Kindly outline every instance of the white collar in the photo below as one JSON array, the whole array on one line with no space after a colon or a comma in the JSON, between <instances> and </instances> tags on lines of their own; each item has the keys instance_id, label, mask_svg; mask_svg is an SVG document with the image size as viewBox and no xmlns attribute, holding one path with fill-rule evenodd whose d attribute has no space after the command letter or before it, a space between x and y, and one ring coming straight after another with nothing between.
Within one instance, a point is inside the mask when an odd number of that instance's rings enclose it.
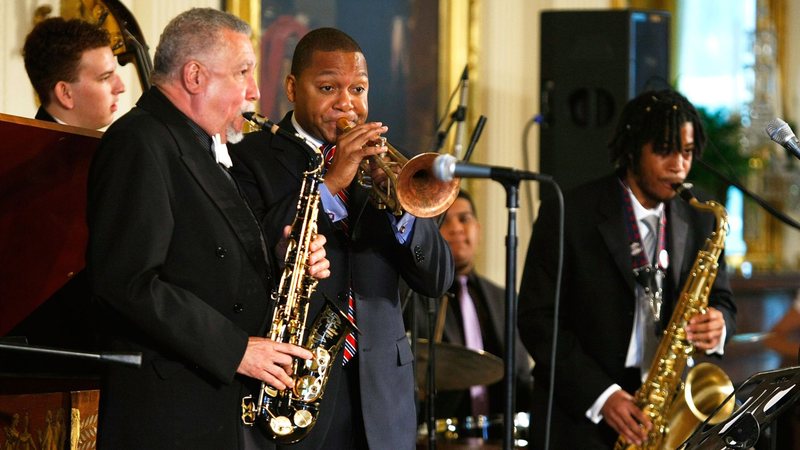
<instances>
[{"instance_id":1,"label":"white collar","mask_svg":"<svg viewBox=\"0 0 800 450\"><path fill-rule=\"evenodd\" d=\"M321 148L324 143L317 139L312 136L301 127L297 121L293 112L291 116L291 122L297 133L304 137L308 141L314 142L317 148Z\"/></svg>"},{"instance_id":2,"label":"white collar","mask_svg":"<svg viewBox=\"0 0 800 450\"><path fill-rule=\"evenodd\" d=\"M652 208L645 208L639 201L633 193L630 187L626 185L628 193L630 197L633 210L637 222L649 216L656 216L660 218L664 210L664 203L660 202L656 207Z\"/></svg>"},{"instance_id":3,"label":"white collar","mask_svg":"<svg viewBox=\"0 0 800 450\"><path fill-rule=\"evenodd\" d=\"M228 150L227 145L221 142L221 138L219 132L212 137L214 153L217 163L221 164L227 168L232 167L232 161L229 154Z\"/></svg>"}]
</instances>

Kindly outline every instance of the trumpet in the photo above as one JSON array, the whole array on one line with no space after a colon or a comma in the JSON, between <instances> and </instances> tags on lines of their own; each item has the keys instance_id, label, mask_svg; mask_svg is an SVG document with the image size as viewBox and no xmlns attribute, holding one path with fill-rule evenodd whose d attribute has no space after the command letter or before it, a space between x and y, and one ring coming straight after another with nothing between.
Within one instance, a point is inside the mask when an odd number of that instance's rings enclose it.
<instances>
[{"instance_id":1,"label":"trumpet","mask_svg":"<svg viewBox=\"0 0 800 450\"><path fill-rule=\"evenodd\" d=\"M369 145L386 146L388 150L386 156L387 160L380 156L371 156L363 161L357 175L359 185L370 190L370 201L378 209L389 209L394 215L399 216L406 212L421 218L434 217L446 211L456 199L459 191L460 179L456 178L448 182L438 180L432 175L433 160L439 155L433 152L422 153L409 160L383 138L379 141L367 143ZM370 161L386 173L387 179L384 187L375 184L369 174L369 165ZM339 118L337 122L337 128L344 133L355 127L345 118ZM399 174L395 174L392 166L401 166Z\"/></svg>"}]
</instances>

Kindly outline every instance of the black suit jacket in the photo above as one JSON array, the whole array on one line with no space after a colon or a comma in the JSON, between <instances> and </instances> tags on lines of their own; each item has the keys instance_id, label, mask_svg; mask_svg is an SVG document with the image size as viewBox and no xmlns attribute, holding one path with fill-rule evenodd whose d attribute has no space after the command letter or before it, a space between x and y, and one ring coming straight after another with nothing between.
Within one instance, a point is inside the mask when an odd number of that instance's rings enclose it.
<instances>
[{"instance_id":1,"label":"black suit jacket","mask_svg":"<svg viewBox=\"0 0 800 450\"><path fill-rule=\"evenodd\" d=\"M143 352L141 369L110 365L102 390L99 447L109 449L240 449L240 405L242 395L248 391L236 372L250 335L262 335L265 328L272 268L263 249L259 227L239 193L192 130L187 119L155 86L141 97L135 108L117 121L105 132L90 169L88 205L89 242L87 268L95 298L106 314L108 343L113 350Z\"/></svg>"},{"instance_id":2,"label":"black suit jacket","mask_svg":"<svg viewBox=\"0 0 800 450\"><path fill-rule=\"evenodd\" d=\"M36 116L35 114L35 119L50 122L57 122L53 116L48 112L45 110L44 106L40 106L37 111Z\"/></svg>"},{"instance_id":3,"label":"black suit jacket","mask_svg":"<svg viewBox=\"0 0 800 450\"><path fill-rule=\"evenodd\" d=\"M335 227L320 205L319 232L327 237L326 252L331 265L331 277L320 282L310 305L309 321L321 310L324 295L339 302L339 307L345 311L345 298L343 294L351 284L355 294L357 324L362 333L358 337L358 355L356 361L360 380L359 389L366 436L371 449L410 449L414 447L416 425L412 363L413 357L405 333L398 291L399 275L416 290L431 296L440 296L452 284L454 267L449 248L432 219L417 219L409 242L404 245L398 243L385 212L373 208L368 202L368 192L354 183L349 190L349 223L351 234L347 236ZM308 166L307 149L288 139L265 131L249 134L242 143L232 147L233 173L246 193L257 216L269 212L263 226L268 236L277 238L284 223L295 215L302 173ZM328 384L317 424L308 437L298 444L298 448L325 448L326 434L338 432L329 428L342 375L341 364L336 361ZM282 128L292 130L290 114L279 124Z\"/></svg>"},{"instance_id":4,"label":"black suit jacket","mask_svg":"<svg viewBox=\"0 0 800 450\"><path fill-rule=\"evenodd\" d=\"M634 318L635 288L619 179L615 176L609 176L578 188L565 196L565 235L563 277L561 285L559 329L554 390L555 401L551 434L551 448L602 448L612 446L617 436L603 421L598 427L585 417L585 413L605 389L616 382L631 393L640 386L640 380L630 380L631 370L624 367ZM527 256L519 296L519 326L522 340L536 361L533 416L541 419L532 422L534 446L542 447L546 399L550 383L549 377L554 311L554 288L557 254L557 213L555 202L544 202L541 207ZM713 230L714 215L696 210L678 197L667 203L667 248L670 258L665 287L663 321L669 320L676 296L680 291L699 250ZM723 256L720 260L719 273L711 291L709 304L724 313L728 338L735 333L735 311Z\"/></svg>"},{"instance_id":5,"label":"black suit jacket","mask_svg":"<svg viewBox=\"0 0 800 450\"><path fill-rule=\"evenodd\" d=\"M479 275L472 273L469 277L470 290L474 293L473 300L481 303L488 314L487 324L482 323L481 329L485 350L503 359L505 355L505 289ZM533 385L532 368L527 351L518 336L515 347L516 411L529 412ZM436 398L435 412L436 418L462 418L472 415L469 390L451 391L438 390ZM462 318L453 306L453 302L459 302L453 295L448 301L442 338L442 342L464 346L465 342L462 327ZM411 315L406 313L408 329L416 325L416 337L428 339L427 303L417 295L413 295L411 300L417 302L414 309L417 322L411 323ZM490 416L500 416L505 412L504 397L504 384L501 380L489 386ZM490 342L495 347L489 349ZM420 422L425 422L421 417Z\"/></svg>"}]
</instances>

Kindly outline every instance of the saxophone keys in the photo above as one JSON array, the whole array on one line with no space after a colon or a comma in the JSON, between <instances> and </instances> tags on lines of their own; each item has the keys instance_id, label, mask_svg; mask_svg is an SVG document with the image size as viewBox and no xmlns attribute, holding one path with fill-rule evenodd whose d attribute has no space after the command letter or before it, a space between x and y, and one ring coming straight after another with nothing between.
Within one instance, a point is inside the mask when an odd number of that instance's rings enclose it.
<instances>
[{"instance_id":1,"label":"saxophone keys","mask_svg":"<svg viewBox=\"0 0 800 450\"><path fill-rule=\"evenodd\" d=\"M309 375L307 375L298 379L295 384L294 392L298 399L304 402L311 402L320 397L322 390L321 379L317 377Z\"/></svg>"},{"instance_id":2,"label":"saxophone keys","mask_svg":"<svg viewBox=\"0 0 800 450\"><path fill-rule=\"evenodd\" d=\"M314 360L318 368L325 368L329 365L330 361L330 354L325 348L318 347L313 350L314 356L313 360Z\"/></svg>"},{"instance_id":3,"label":"saxophone keys","mask_svg":"<svg viewBox=\"0 0 800 450\"><path fill-rule=\"evenodd\" d=\"M275 435L280 436L284 436L289 434L293 431L293 427L291 422L289 418L285 416L277 416L272 418L269 422L270 429Z\"/></svg>"},{"instance_id":4,"label":"saxophone keys","mask_svg":"<svg viewBox=\"0 0 800 450\"><path fill-rule=\"evenodd\" d=\"M256 417L256 410L255 406L253 402L252 395L244 396L241 403L242 414L241 417L243 424L247 426L251 426L255 423Z\"/></svg>"},{"instance_id":5,"label":"saxophone keys","mask_svg":"<svg viewBox=\"0 0 800 450\"><path fill-rule=\"evenodd\" d=\"M303 428L307 427L313 423L313 416L309 411L305 410L297 410L294 415L294 424L298 427Z\"/></svg>"}]
</instances>

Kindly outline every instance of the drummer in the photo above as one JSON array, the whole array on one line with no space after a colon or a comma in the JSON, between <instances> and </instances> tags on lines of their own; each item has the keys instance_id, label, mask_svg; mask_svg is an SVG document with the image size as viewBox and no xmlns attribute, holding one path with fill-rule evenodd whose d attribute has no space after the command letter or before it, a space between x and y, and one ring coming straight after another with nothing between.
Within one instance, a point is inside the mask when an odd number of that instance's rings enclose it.
<instances>
[{"instance_id":1,"label":"drummer","mask_svg":"<svg viewBox=\"0 0 800 450\"><path fill-rule=\"evenodd\" d=\"M448 210L440 230L451 249L456 267L456 278L448 296L440 305L446 304L446 308L439 311L445 317L441 341L487 352L502 358L504 354L505 289L478 274L475 269L475 259L480 240L481 228L472 198L463 188L454 203ZM502 380L487 386L474 386L470 389L459 391L438 391L435 406L436 418L456 418L462 424L467 417L474 418L478 416L501 417L505 409ZM529 412L532 387L532 363L521 342L517 337L516 350L516 411ZM425 317L425 308L417 306L416 311L418 337L428 338ZM437 370L448 372L448 368L437 365ZM426 421L422 413L419 418L420 423ZM476 379L481 379L480 374L474 374ZM460 374L466 378L471 374Z\"/></svg>"}]
</instances>

